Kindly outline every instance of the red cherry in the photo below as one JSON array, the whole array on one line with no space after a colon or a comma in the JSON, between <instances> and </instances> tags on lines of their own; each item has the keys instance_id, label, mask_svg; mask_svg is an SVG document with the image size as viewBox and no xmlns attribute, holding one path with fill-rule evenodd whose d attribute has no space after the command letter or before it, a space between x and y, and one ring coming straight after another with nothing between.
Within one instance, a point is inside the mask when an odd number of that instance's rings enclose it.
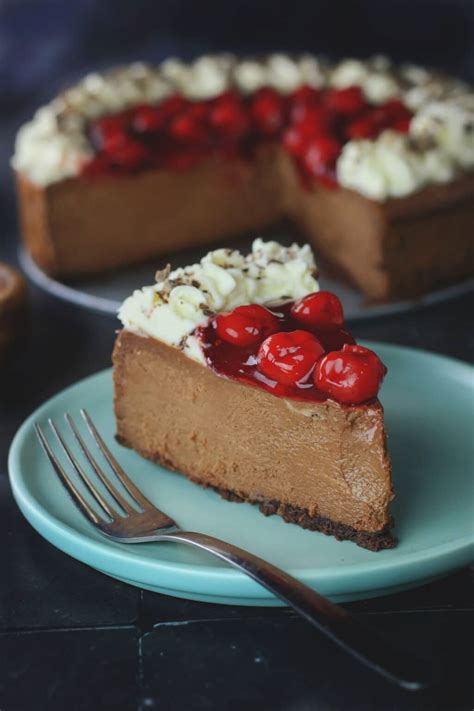
<instances>
[{"instance_id":1,"label":"red cherry","mask_svg":"<svg viewBox=\"0 0 474 711\"><path fill-rule=\"evenodd\" d=\"M148 157L148 152L145 146L141 143L129 137L126 142L120 148L116 148L110 158L111 162L115 165L128 170L137 170L141 168L146 164Z\"/></svg>"},{"instance_id":2,"label":"red cherry","mask_svg":"<svg viewBox=\"0 0 474 711\"><path fill-rule=\"evenodd\" d=\"M399 132L404 133L408 133L409 129L410 129L411 119L409 118L401 118L396 121L392 126L393 129Z\"/></svg>"},{"instance_id":3,"label":"red cherry","mask_svg":"<svg viewBox=\"0 0 474 711\"><path fill-rule=\"evenodd\" d=\"M299 129L298 131L298 127L292 126L285 131L282 136L282 143L287 152L293 155L301 155L304 151L307 142L305 137Z\"/></svg>"},{"instance_id":4,"label":"red cherry","mask_svg":"<svg viewBox=\"0 0 474 711\"><path fill-rule=\"evenodd\" d=\"M326 352L340 350L345 344L354 345L357 343L351 334L342 328L335 327L335 328L318 329L316 334L323 346Z\"/></svg>"},{"instance_id":5,"label":"red cherry","mask_svg":"<svg viewBox=\"0 0 474 711\"><path fill-rule=\"evenodd\" d=\"M355 119L346 126L345 133L348 140L357 139L374 138L379 133L379 129L369 114L367 116Z\"/></svg>"},{"instance_id":6,"label":"red cherry","mask_svg":"<svg viewBox=\"0 0 474 711\"><path fill-rule=\"evenodd\" d=\"M243 347L250 346L262 341L269 334L276 331L279 325L276 317L264 307L253 304L238 307L228 314L221 314L215 318L215 325L217 333L221 339L234 345Z\"/></svg>"},{"instance_id":7,"label":"red cherry","mask_svg":"<svg viewBox=\"0 0 474 711\"><path fill-rule=\"evenodd\" d=\"M201 148L197 147L184 146L186 147L176 149L175 148L164 155L158 155L155 161L156 168L162 167L169 170L174 170L179 172L183 172L192 168L204 159L206 155L205 151Z\"/></svg>"},{"instance_id":8,"label":"red cherry","mask_svg":"<svg viewBox=\"0 0 474 711\"><path fill-rule=\"evenodd\" d=\"M279 322L277 318L273 313L263 306L255 304L251 304L238 307L233 312L243 313L256 319L260 322L263 332L263 336L265 337L277 331L279 327Z\"/></svg>"},{"instance_id":9,"label":"red cherry","mask_svg":"<svg viewBox=\"0 0 474 711\"><path fill-rule=\"evenodd\" d=\"M380 131L387 128L395 128L405 133L408 129L412 114L406 106L400 100L390 100L372 110L371 115L371 119L374 125Z\"/></svg>"},{"instance_id":10,"label":"red cherry","mask_svg":"<svg viewBox=\"0 0 474 711\"><path fill-rule=\"evenodd\" d=\"M300 123L311 117L316 121L328 120L328 113L326 108L316 102L296 101L291 104L290 113L290 119L292 123Z\"/></svg>"},{"instance_id":11,"label":"red cherry","mask_svg":"<svg viewBox=\"0 0 474 711\"><path fill-rule=\"evenodd\" d=\"M401 119L409 119L412 117L412 113L404 103L398 99L391 99L382 104L380 108L381 108L392 121L397 121Z\"/></svg>"},{"instance_id":12,"label":"red cherry","mask_svg":"<svg viewBox=\"0 0 474 711\"><path fill-rule=\"evenodd\" d=\"M105 155L96 155L92 160L87 162L82 166L81 171L82 175L88 178L95 178L99 176L113 172L113 168L111 166L109 161Z\"/></svg>"},{"instance_id":13,"label":"red cherry","mask_svg":"<svg viewBox=\"0 0 474 711\"><path fill-rule=\"evenodd\" d=\"M341 350L330 352L317 363L314 373L314 381L319 390L342 403L359 404L375 398L379 390L387 369L374 352L361 346L345 344Z\"/></svg>"},{"instance_id":14,"label":"red cherry","mask_svg":"<svg viewBox=\"0 0 474 711\"><path fill-rule=\"evenodd\" d=\"M257 129L263 136L274 136L278 134L283 126L285 118L285 103L283 97L275 90L268 88L262 88L253 95L250 105L250 113Z\"/></svg>"},{"instance_id":15,"label":"red cherry","mask_svg":"<svg viewBox=\"0 0 474 711\"><path fill-rule=\"evenodd\" d=\"M336 139L329 137L322 136L312 140L307 147L303 159L304 166L310 175L317 176L324 175L329 170L335 167L335 164L340 152L340 144Z\"/></svg>"},{"instance_id":16,"label":"red cherry","mask_svg":"<svg viewBox=\"0 0 474 711\"><path fill-rule=\"evenodd\" d=\"M291 332L279 332L269 336L263 341L258 352L257 361L257 367L266 377L285 385L294 385L303 381L310 376L318 359L324 352L323 346L315 336L304 330L296 330Z\"/></svg>"},{"instance_id":17,"label":"red cherry","mask_svg":"<svg viewBox=\"0 0 474 711\"><path fill-rule=\"evenodd\" d=\"M176 115L187 107L191 103L182 96L183 95L177 94L173 95L168 97L161 102L158 108L163 121L165 121Z\"/></svg>"},{"instance_id":18,"label":"red cherry","mask_svg":"<svg viewBox=\"0 0 474 711\"><path fill-rule=\"evenodd\" d=\"M382 131L390 126L391 122L391 118L382 106L377 107L372 109L369 115L370 120L374 128L375 135L377 135Z\"/></svg>"},{"instance_id":19,"label":"red cherry","mask_svg":"<svg viewBox=\"0 0 474 711\"><path fill-rule=\"evenodd\" d=\"M235 138L239 138L247 131L249 124L248 118L241 100L238 95L230 91L223 94L216 99L211 106L208 118L209 124L223 135Z\"/></svg>"},{"instance_id":20,"label":"red cherry","mask_svg":"<svg viewBox=\"0 0 474 711\"><path fill-rule=\"evenodd\" d=\"M327 114L323 112L318 108L308 110L304 118L296 122L285 130L282 137L282 142L287 151L291 154L301 156L304 152L310 141L314 138L328 137L331 128L329 118Z\"/></svg>"},{"instance_id":21,"label":"red cherry","mask_svg":"<svg viewBox=\"0 0 474 711\"><path fill-rule=\"evenodd\" d=\"M326 291L319 291L308 295L298 300L292 305L291 310L292 315L298 320L308 326L315 328L321 328L342 327L344 320L343 307L338 297L333 293Z\"/></svg>"},{"instance_id":22,"label":"red cherry","mask_svg":"<svg viewBox=\"0 0 474 711\"><path fill-rule=\"evenodd\" d=\"M171 121L169 128L169 132L174 138L181 139L192 139L196 130L196 125L194 119L186 114L180 114Z\"/></svg>"},{"instance_id":23,"label":"red cherry","mask_svg":"<svg viewBox=\"0 0 474 711\"><path fill-rule=\"evenodd\" d=\"M201 141L206 138L206 133L202 122L205 117L208 109L204 103L196 103L190 105L175 117L171 119L168 130L172 137L179 140L186 140Z\"/></svg>"},{"instance_id":24,"label":"red cherry","mask_svg":"<svg viewBox=\"0 0 474 711\"><path fill-rule=\"evenodd\" d=\"M146 105L139 105L133 110L132 123L133 129L138 133L148 133L158 131L163 125L164 121L164 117L159 108Z\"/></svg>"},{"instance_id":25,"label":"red cherry","mask_svg":"<svg viewBox=\"0 0 474 711\"><path fill-rule=\"evenodd\" d=\"M93 129L93 136L97 142L99 150L109 153L113 153L127 143L129 139L127 128L128 122L122 114L117 116L110 116L104 117L95 122Z\"/></svg>"},{"instance_id":26,"label":"red cherry","mask_svg":"<svg viewBox=\"0 0 474 711\"><path fill-rule=\"evenodd\" d=\"M325 105L331 110L339 114L347 116L351 116L356 114L363 110L367 105L362 90L359 86L353 86L342 89L330 90L325 97Z\"/></svg>"},{"instance_id":27,"label":"red cherry","mask_svg":"<svg viewBox=\"0 0 474 711\"><path fill-rule=\"evenodd\" d=\"M302 85L292 92L289 97L292 106L296 106L299 104L309 105L312 104L317 104L320 100L322 95L321 91L316 88L312 87L308 85Z\"/></svg>"},{"instance_id":28,"label":"red cherry","mask_svg":"<svg viewBox=\"0 0 474 711\"><path fill-rule=\"evenodd\" d=\"M316 106L314 107L308 107L305 112L301 112L297 118L293 118L293 122L298 128L302 132L309 137L314 136L324 135L329 133L331 129L331 122L329 114L320 107Z\"/></svg>"}]
</instances>

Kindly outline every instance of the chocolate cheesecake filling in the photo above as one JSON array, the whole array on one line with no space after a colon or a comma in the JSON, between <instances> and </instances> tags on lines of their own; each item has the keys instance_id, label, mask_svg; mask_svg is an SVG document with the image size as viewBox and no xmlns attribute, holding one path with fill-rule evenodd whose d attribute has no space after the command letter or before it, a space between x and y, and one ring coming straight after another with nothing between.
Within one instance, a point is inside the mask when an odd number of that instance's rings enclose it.
<instances>
[{"instance_id":1,"label":"chocolate cheesecake filling","mask_svg":"<svg viewBox=\"0 0 474 711\"><path fill-rule=\"evenodd\" d=\"M382 405L376 400L367 405L343 405L333 401L301 401L275 395L219 375L165 343L124 330L119 333L113 355L117 438L123 444L131 447L147 458L183 474L196 483L216 490L226 498L258 504L264 514L278 513L286 521L352 541L372 550L391 547L396 543L389 530L391 523L389 504L393 497L390 461L387 454Z\"/></svg>"}]
</instances>

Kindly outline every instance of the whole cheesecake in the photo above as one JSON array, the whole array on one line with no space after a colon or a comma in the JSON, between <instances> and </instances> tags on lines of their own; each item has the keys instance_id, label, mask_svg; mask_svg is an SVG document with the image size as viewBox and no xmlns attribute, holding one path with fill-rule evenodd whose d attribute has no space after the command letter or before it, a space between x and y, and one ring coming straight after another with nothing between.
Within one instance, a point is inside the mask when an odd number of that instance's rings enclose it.
<instances>
[{"instance_id":1,"label":"whole cheesecake","mask_svg":"<svg viewBox=\"0 0 474 711\"><path fill-rule=\"evenodd\" d=\"M415 66L395 67L382 56L364 62L350 59L331 65L307 54L299 58L278 54L254 60L224 55L202 57L189 64L170 59L155 67L135 63L102 75L92 74L39 110L32 121L19 130L13 164L17 178L20 216L25 244L37 263L50 275L65 276L94 273L251 232L288 220L310 241L327 268L357 286L369 299L378 301L411 297L473 273L474 179L474 94L463 82Z\"/></svg>"},{"instance_id":2,"label":"whole cheesecake","mask_svg":"<svg viewBox=\"0 0 474 711\"><path fill-rule=\"evenodd\" d=\"M319 291L310 247L285 247L258 239L247 258L236 251L221 249L209 253L199 264L170 272L169 268L157 274L157 284L138 290L124 302L119 315L124 328L118 334L113 355L117 439L123 444L231 500L257 504L265 515L278 514L288 522L354 542L373 551L395 546L389 508L393 495L390 460L387 453L383 409L377 397L386 369L374 352L358 345L344 327L342 308L334 294Z\"/></svg>"}]
</instances>

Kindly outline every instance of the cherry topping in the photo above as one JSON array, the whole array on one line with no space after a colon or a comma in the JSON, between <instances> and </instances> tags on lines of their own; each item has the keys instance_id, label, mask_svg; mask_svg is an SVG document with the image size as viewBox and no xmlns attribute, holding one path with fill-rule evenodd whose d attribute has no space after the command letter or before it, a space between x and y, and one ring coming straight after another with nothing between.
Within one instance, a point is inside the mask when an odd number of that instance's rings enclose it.
<instances>
[{"instance_id":1,"label":"cherry topping","mask_svg":"<svg viewBox=\"0 0 474 711\"><path fill-rule=\"evenodd\" d=\"M410 126L411 122L411 118L403 118L399 119L394 123L392 127L393 129L402 133L408 133Z\"/></svg>"},{"instance_id":2,"label":"cherry topping","mask_svg":"<svg viewBox=\"0 0 474 711\"><path fill-rule=\"evenodd\" d=\"M322 176L329 170L334 168L341 149L339 142L334 138L322 136L314 139L310 142L303 157L303 162L306 169L310 175L316 176Z\"/></svg>"},{"instance_id":3,"label":"cherry topping","mask_svg":"<svg viewBox=\"0 0 474 711\"><path fill-rule=\"evenodd\" d=\"M185 108L188 104L187 100L182 96L178 94L173 95L168 97L162 101L158 108L163 120L167 120L176 115Z\"/></svg>"},{"instance_id":4,"label":"cherry topping","mask_svg":"<svg viewBox=\"0 0 474 711\"><path fill-rule=\"evenodd\" d=\"M85 163L82 168L82 174L88 178L93 179L97 178L103 175L111 172L111 168L110 164L105 155L100 154L95 156L92 160Z\"/></svg>"},{"instance_id":5,"label":"cherry topping","mask_svg":"<svg viewBox=\"0 0 474 711\"><path fill-rule=\"evenodd\" d=\"M116 148L110 158L111 162L115 165L119 166L127 170L138 170L146 165L148 158L148 153L145 146L141 143L131 138L127 138L127 139L120 148Z\"/></svg>"},{"instance_id":6,"label":"cherry topping","mask_svg":"<svg viewBox=\"0 0 474 711\"><path fill-rule=\"evenodd\" d=\"M316 107L308 109L304 116L294 120L294 123L285 130L281 139L284 146L289 153L295 155L303 155L313 138L329 136L331 127L328 115L321 110L320 107Z\"/></svg>"},{"instance_id":7,"label":"cherry topping","mask_svg":"<svg viewBox=\"0 0 474 711\"><path fill-rule=\"evenodd\" d=\"M148 133L158 131L163 126L164 118L161 112L155 107L147 105L140 105L134 109L133 113L132 128L138 133Z\"/></svg>"},{"instance_id":8,"label":"cherry topping","mask_svg":"<svg viewBox=\"0 0 474 711\"><path fill-rule=\"evenodd\" d=\"M270 140L278 142L293 157L305 185L311 185L314 179L328 188L337 187L336 162L343 144L346 140L376 137L387 128L402 132L408 132L412 114L402 101L393 99L376 106L367 103L360 88L355 86L342 89L323 90L303 85L285 97L271 87L264 87L248 97L242 97L236 90L229 90L211 100L194 101L177 94L169 96L157 105L141 104L118 114L95 119L90 126L90 138L96 150L93 160L84 162L80 173L90 176L151 168L185 171L213 155L226 160L251 159L260 142Z\"/></svg>"},{"instance_id":9,"label":"cherry topping","mask_svg":"<svg viewBox=\"0 0 474 711\"><path fill-rule=\"evenodd\" d=\"M296 155L300 155L303 151L306 144L306 139L305 137L299 128L295 126L291 126L283 133L282 140L283 145L286 150L291 154Z\"/></svg>"},{"instance_id":10,"label":"cherry topping","mask_svg":"<svg viewBox=\"0 0 474 711\"><path fill-rule=\"evenodd\" d=\"M211 107L208 119L210 125L223 135L233 138L238 138L245 134L249 125L249 121L242 102L236 93L230 91L223 94L216 99Z\"/></svg>"},{"instance_id":11,"label":"cherry topping","mask_svg":"<svg viewBox=\"0 0 474 711\"><path fill-rule=\"evenodd\" d=\"M206 138L206 132L203 123L207 110L204 103L195 103L190 105L184 110L171 119L168 130L171 136L179 140L187 140L201 141Z\"/></svg>"},{"instance_id":12,"label":"cherry topping","mask_svg":"<svg viewBox=\"0 0 474 711\"><path fill-rule=\"evenodd\" d=\"M412 115L411 111L407 107L403 102L397 99L391 99L382 104L380 108L383 110L389 119L395 122L402 119L411 119Z\"/></svg>"},{"instance_id":13,"label":"cherry topping","mask_svg":"<svg viewBox=\"0 0 474 711\"><path fill-rule=\"evenodd\" d=\"M202 161L206 156L205 151L196 146L193 147L186 145L181 149L176 148L163 156L160 156L157 162L157 167L161 167L179 172L183 172L192 168Z\"/></svg>"},{"instance_id":14,"label":"cherry topping","mask_svg":"<svg viewBox=\"0 0 474 711\"><path fill-rule=\"evenodd\" d=\"M260 342L267 336L278 329L278 321L276 317L263 306L253 304L236 307L231 313L218 315L215 320L215 325L217 333L222 340L237 346L246 347Z\"/></svg>"},{"instance_id":15,"label":"cherry topping","mask_svg":"<svg viewBox=\"0 0 474 711\"><path fill-rule=\"evenodd\" d=\"M345 344L341 350L330 352L317 363L314 373L314 381L318 389L338 401L347 404L360 404L376 397L387 370L376 354L372 351L361 346Z\"/></svg>"},{"instance_id":16,"label":"cherry topping","mask_svg":"<svg viewBox=\"0 0 474 711\"><path fill-rule=\"evenodd\" d=\"M362 91L359 86L352 86L346 88L329 91L326 96L325 99L326 106L331 110L342 115L350 116L358 113L366 107L366 102Z\"/></svg>"},{"instance_id":17,"label":"cherry topping","mask_svg":"<svg viewBox=\"0 0 474 711\"><path fill-rule=\"evenodd\" d=\"M302 85L291 93L290 96L291 102L293 107L300 105L307 105L314 104L318 103L321 97L321 90L315 88L308 85Z\"/></svg>"},{"instance_id":18,"label":"cherry topping","mask_svg":"<svg viewBox=\"0 0 474 711\"><path fill-rule=\"evenodd\" d=\"M317 330L317 336L324 348L326 352L341 350L345 344L354 345L356 342L352 335L347 331L341 328L335 327L320 329Z\"/></svg>"},{"instance_id":19,"label":"cherry topping","mask_svg":"<svg viewBox=\"0 0 474 711\"><path fill-rule=\"evenodd\" d=\"M370 115L368 115L355 119L346 126L345 133L348 140L357 139L372 138L376 137L379 132L379 128L376 123Z\"/></svg>"},{"instance_id":20,"label":"cherry topping","mask_svg":"<svg viewBox=\"0 0 474 711\"><path fill-rule=\"evenodd\" d=\"M306 331L299 330L288 332L279 332L269 336L263 341L258 352L257 361L257 366L260 372L271 379L285 385L301 384L310 376L318 359L324 352L324 348L315 336Z\"/></svg>"},{"instance_id":21,"label":"cherry topping","mask_svg":"<svg viewBox=\"0 0 474 711\"><path fill-rule=\"evenodd\" d=\"M327 110L315 101L310 101L298 99L291 102L290 109L290 119L292 123L299 123L306 120L310 117L319 118L327 118Z\"/></svg>"},{"instance_id":22,"label":"cherry topping","mask_svg":"<svg viewBox=\"0 0 474 711\"><path fill-rule=\"evenodd\" d=\"M128 140L127 123L123 116L110 116L99 119L94 125L93 136L99 147L99 150L110 153L120 149Z\"/></svg>"},{"instance_id":23,"label":"cherry topping","mask_svg":"<svg viewBox=\"0 0 474 711\"><path fill-rule=\"evenodd\" d=\"M310 327L317 328L322 328L341 327L344 322L343 308L339 299L335 294L325 291L320 291L308 295L297 301L293 305L291 309L292 315L299 321Z\"/></svg>"},{"instance_id":24,"label":"cherry topping","mask_svg":"<svg viewBox=\"0 0 474 711\"><path fill-rule=\"evenodd\" d=\"M294 123L302 134L308 137L312 137L329 134L331 130L331 117L321 106L309 106L304 113L301 113L298 117L293 119Z\"/></svg>"},{"instance_id":25,"label":"cherry topping","mask_svg":"<svg viewBox=\"0 0 474 711\"><path fill-rule=\"evenodd\" d=\"M373 123L381 130L389 128L395 128L398 124L400 128L395 130L404 130L404 126L408 129L412 114L404 104L398 100L390 100L372 110L371 115Z\"/></svg>"},{"instance_id":26,"label":"cherry topping","mask_svg":"<svg viewBox=\"0 0 474 711\"><path fill-rule=\"evenodd\" d=\"M285 115L285 110L284 99L276 90L268 88L262 88L255 93L251 99L250 110L251 115L257 129L263 136L275 136L279 133L283 126Z\"/></svg>"}]
</instances>

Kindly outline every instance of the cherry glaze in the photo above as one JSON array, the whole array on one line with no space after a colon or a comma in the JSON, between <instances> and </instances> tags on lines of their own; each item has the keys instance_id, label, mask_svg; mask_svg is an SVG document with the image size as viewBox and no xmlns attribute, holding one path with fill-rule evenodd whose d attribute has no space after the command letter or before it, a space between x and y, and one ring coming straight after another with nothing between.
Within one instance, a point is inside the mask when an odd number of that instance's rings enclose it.
<instances>
[{"instance_id":1,"label":"cherry glaze","mask_svg":"<svg viewBox=\"0 0 474 711\"><path fill-rule=\"evenodd\" d=\"M375 138L386 128L407 133L412 114L400 100L391 100L376 106L368 103L359 86L342 89L316 89L309 86L303 86L287 96L281 95L274 88L265 87L245 98L232 89L211 100L191 101L178 94L169 97L157 106L143 104L110 116L102 117L90 123L89 137L97 155L82 167L82 175L89 178L105 175L127 174L153 169L180 171L188 170L209 158L224 160L251 160L259 146L266 142L278 142L292 156L304 185L309 186L315 181L331 188L336 187L336 163L345 142L354 138Z\"/></svg>"},{"instance_id":2,"label":"cherry glaze","mask_svg":"<svg viewBox=\"0 0 474 711\"><path fill-rule=\"evenodd\" d=\"M207 363L216 373L268 391L278 396L308 401L326 401L330 396L318 389L310 373L305 382L291 385L285 385L267 377L257 369L257 358L260 342L246 348L233 345L221 339L217 332L215 319L211 319L207 325L198 329L197 334L202 345ZM327 352L341 349L345 343L354 345L355 341L348 332L341 328L318 329L305 326L306 330L315 335L324 347ZM301 329L301 323L292 314L291 310L294 302L290 301L280 305L268 307L278 320L278 330L282 332L289 332Z\"/></svg>"}]
</instances>

